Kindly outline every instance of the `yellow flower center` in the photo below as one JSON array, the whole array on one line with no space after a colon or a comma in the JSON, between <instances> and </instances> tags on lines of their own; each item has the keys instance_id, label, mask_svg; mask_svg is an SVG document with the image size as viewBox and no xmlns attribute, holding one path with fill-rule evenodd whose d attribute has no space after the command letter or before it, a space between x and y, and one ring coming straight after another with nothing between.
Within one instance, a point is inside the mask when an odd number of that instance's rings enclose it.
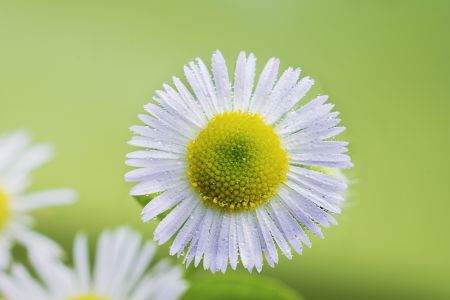
<instances>
[{"instance_id":1,"label":"yellow flower center","mask_svg":"<svg viewBox=\"0 0 450 300\"><path fill-rule=\"evenodd\" d=\"M71 300L108 300L108 298L100 296L94 295L88 294L90 295L82 295L68 299Z\"/></svg>"},{"instance_id":2,"label":"yellow flower center","mask_svg":"<svg viewBox=\"0 0 450 300\"><path fill-rule=\"evenodd\" d=\"M288 166L288 159L286 151L282 149L279 138L272 127L264 123L262 118L256 114L239 112L228 112L214 116L196 138L190 142L187 148L187 158L188 168L187 175L193 187L200 195L204 202L218 208L230 210L253 209L258 205L267 202L276 192L279 185L285 180Z\"/></svg>"},{"instance_id":3,"label":"yellow flower center","mask_svg":"<svg viewBox=\"0 0 450 300\"><path fill-rule=\"evenodd\" d=\"M0 184L0 231L3 229L9 218L10 213L9 206L9 201L8 197L6 193L2 188Z\"/></svg>"}]
</instances>

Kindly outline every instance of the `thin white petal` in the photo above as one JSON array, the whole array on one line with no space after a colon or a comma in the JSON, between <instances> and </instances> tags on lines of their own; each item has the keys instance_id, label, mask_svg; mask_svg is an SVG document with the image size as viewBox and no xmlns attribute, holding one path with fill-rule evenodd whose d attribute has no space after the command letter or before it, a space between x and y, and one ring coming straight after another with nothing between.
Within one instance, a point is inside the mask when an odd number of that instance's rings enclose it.
<instances>
[{"instance_id":1,"label":"thin white petal","mask_svg":"<svg viewBox=\"0 0 450 300\"><path fill-rule=\"evenodd\" d=\"M265 218L263 218L262 213L257 208L256 214L259 226L260 227L261 237L266 247L266 254L271 258L267 261L272 261L276 263L278 263L278 253L271 234L269 228L266 223Z\"/></svg>"},{"instance_id":2,"label":"thin white petal","mask_svg":"<svg viewBox=\"0 0 450 300\"><path fill-rule=\"evenodd\" d=\"M204 255L203 261L203 265L205 270L210 269L213 274L217 271L216 257L218 249L219 244L220 232L222 220L222 212L218 212L214 211L213 222L209 233L208 242Z\"/></svg>"},{"instance_id":3,"label":"thin white petal","mask_svg":"<svg viewBox=\"0 0 450 300\"><path fill-rule=\"evenodd\" d=\"M271 112L267 117L266 122L269 124L273 124L277 122L305 96L314 83L312 79L308 77L303 77L297 84L283 100L277 105L274 108Z\"/></svg>"},{"instance_id":4,"label":"thin white petal","mask_svg":"<svg viewBox=\"0 0 450 300\"><path fill-rule=\"evenodd\" d=\"M185 247L191 240L195 233L199 231L200 224L206 212L202 205L198 205L194 211L191 216L185 224L179 231L170 248L170 255L181 254Z\"/></svg>"},{"instance_id":5,"label":"thin white petal","mask_svg":"<svg viewBox=\"0 0 450 300\"><path fill-rule=\"evenodd\" d=\"M216 94L217 102L219 106L221 112L226 111L230 111L232 107L231 91L231 87L229 78L228 71L224 57L220 51L216 51L212 56L212 70L215 84L216 88Z\"/></svg>"},{"instance_id":6,"label":"thin white petal","mask_svg":"<svg viewBox=\"0 0 450 300\"><path fill-rule=\"evenodd\" d=\"M209 209L207 209L204 218L202 222L201 230L198 234L198 244L196 247L195 259L194 264L197 267L200 262L207 247L208 243L209 232L212 225L214 215L213 210Z\"/></svg>"},{"instance_id":7,"label":"thin white petal","mask_svg":"<svg viewBox=\"0 0 450 300\"><path fill-rule=\"evenodd\" d=\"M86 236L82 234L76 235L74 246L74 266L77 278L79 284L78 288L82 291L88 291L90 287L90 271L89 254L87 240Z\"/></svg>"},{"instance_id":8,"label":"thin white petal","mask_svg":"<svg viewBox=\"0 0 450 300\"><path fill-rule=\"evenodd\" d=\"M53 190L43 191L39 192L31 193L16 199L12 204L15 211L24 212L33 210L45 207L61 205L66 205L74 203L76 199L76 194L74 190L68 189L61 189L57 190L55 189Z\"/></svg>"},{"instance_id":9,"label":"thin white petal","mask_svg":"<svg viewBox=\"0 0 450 300\"><path fill-rule=\"evenodd\" d=\"M296 69L288 68L282 75L274 87L269 99L260 110L262 115L266 116L271 114L275 106L279 105L281 101L284 101L284 98L288 96L290 91L295 85L298 79L300 73L300 69Z\"/></svg>"},{"instance_id":10,"label":"thin white petal","mask_svg":"<svg viewBox=\"0 0 450 300\"><path fill-rule=\"evenodd\" d=\"M252 52L247 59L245 52L240 52L236 63L234 79L234 110L239 110L246 111L249 109L250 101L253 89L254 81L255 77L256 59Z\"/></svg>"},{"instance_id":11,"label":"thin white petal","mask_svg":"<svg viewBox=\"0 0 450 300\"><path fill-rule=\"evenodd\" d=\"M189 197L176 206L159 224L155 230L154 235L154 240L158 242L160 245L168 241L181 227L184 223L189 217L192 212L200 202L193 197Z\"/></svg>"},{"instance_id":12,"label":"thin white petal","mask_svg":"<svg viewBox=\"0 0 450 300\"><path fill-rule=\"evenodd\" d=\"M236 214L232 213L230 216L229 237L229 259L230 265L234 271L236 269L238 262L238 244L237 229L236 218Z\"/></svg>"},{"instance_id":13,"label":"thin white petal","mask_svg":"<svg viewBox=\"0 0 450 300\"><path fill-rule=\"evenodd\" d=\"M216 264L218 269L223 273L225 273L228 265L229 249L229 244L231 239L230 236L230 223L231 217L229 213L224 213L222 217L223 219L220 230L219 243L217 251Z\"/></svg>"},{"instance_id":14,"label":"thin white petal","mask_svg":"<svg viewBox=\"0 0 450 300\"><path fill-rule=\"evenodd\" d=\"M250 272L253 267L253 261L251 256L250 245L249 246L250 241L246 232L248 229L245 218L243 214L240 214L235 216L237 233L237 238L239 250L239 255L242 263L245 268L247 268Z\"/></svg>"},{"instance_id":15,"label":"thin white petal","mask_svg":"<svg viewBox=\"0 0 450 300\"><path fill-rule=\"evenodd\" d=\"M265 104L270 95L278 73L279 60L275 58L271 58L267 63L264 68L261 74L250 104L249 112L259 113L261 109Z\"/></svg>"},{"instance_id":16,"label":"thin white petal","mask_svg":"<svg viewBox=\"0 0 450 300\"><path fill-rule=\"evenodd\" d=\"M179 186L179 187L167 191L156 197L149 202L144 208L142 212L142 221L147 222L162 213L168 210L174 206L182 200L187 198L190 194L188 192L185 186Z\"/></svg>"},{"instance_id":17,"label":"thin white petal","mask_svg":"<svg viewBox=\"0 0 450 300\"><path fill-rule=\"evenodd\" d=\"M290 197L281 197L281 194L280 197L281 201L293 216L304 226L314 234L321 238L325 238L324 237L321 230L319 226L318 226L300 209Z\"/></svg>"},{"instance_id":18,"label":"thin white petal","mask_svg":"<svg viewBox=\"0 0 450 300\"><path fill-rule=\"evenodd\" d=\"M272 236L285 256L290 259L292 258L291 250L283 235L278 228L275 223L263 208L259 209L257 209L258 216L264 223L268 228Z\"/></svg>"}]
</instances>

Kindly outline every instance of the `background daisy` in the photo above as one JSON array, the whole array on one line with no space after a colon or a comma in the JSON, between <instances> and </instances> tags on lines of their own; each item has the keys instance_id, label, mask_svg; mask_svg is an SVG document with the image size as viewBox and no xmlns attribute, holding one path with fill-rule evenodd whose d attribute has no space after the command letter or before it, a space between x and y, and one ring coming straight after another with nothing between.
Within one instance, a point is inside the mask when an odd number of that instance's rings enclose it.
<instances>
[{"instance_id":1,"label":"background daisy","mask_svg":"<svg viewBox=\"0 0 450 300\"><path fill-rule=\"evenodd\" d=\"M26 248L30 255L42 257L58 257L62 252L59 245L39 233L32 230L33 220L29 213L37 209L58 205L65 205L75 202L75 194L73 190L67 189L58 189L46 190L38 192L25 193L30 184L30 173L36 168L47 162L53 156L53 149L47 144L30 145L30 135L25 131L18 131L11 134L0 136L0 269L7 267L11 260L11 249L15 242Z\"/></svg>"},{"instance_id":2,"label":"background daisy","mask_svg":"<svg viewBox=\"0 0 450 300\"><path fill-rule=\"evenodd\" d=\"M89 259L86 235L79 234L75 239L73 253L74 268L65 266L61 261L36 256L32 258L32 263L39 277L39 281L32 278L23 266L19 265L14 266L10 275L0 275L0 289L9 300L125 300L171 300L178 299L187 288L187 283L182 278L182 271L180 267L172 266L166 261L161 261L152 267L151 271L147 271L155 252L155 245L150 242L142 243L141 235L125 227L110 231L106 231L102 233L97 244L95 261L92 272Z\"/></svg>"},{"instance_id":3,"label":"background daisy","mask_svg":"<svg viewBox=\"0 0 450 300\"><path fill-rule=\"evenodd\" d=\"M269 60L258 77L255 73L256 59L254 55L239 54L232 80L221 52L217 51L212 55L211 74L204 62L198 58L184 67L188 88L177 78L173 79L174 87L164 84L164 91L158 91L154 101L144 106L148 114L138 116L146 126L134 126L130 129L137 134L129 143L146 149L128 154L127 165L139 168L126 174L126 180L139 183L130 190L132 195L158 194L143 210L142 217L145 222L166 211L170 211L156 228L153 238L161 244L175 237L169 253L180 256L186 252L184 260L188 266L193 260L196 267L202 259L205 269L226 271L228 264L235 270L239 258L246 269L262 271L263 257L272 268L278 261L278 247L286 257L292 258L291 248L298 253L302 253L302 244L311 245L307 232L323 237L320 226L328 227L337 222L330 214L341 212L342 192L348 187L344 176L332 176L337 170L353 166L347 154L347 143L331 139L346 128L337 126L340 122L337 112L332 112L334 105L326 103L328 96L319 96L307 103L299 103L314 83L310 77L299 78L300 69L289 68L278 76L279 60L275 58Z\"/></svg>"}]
</instances>

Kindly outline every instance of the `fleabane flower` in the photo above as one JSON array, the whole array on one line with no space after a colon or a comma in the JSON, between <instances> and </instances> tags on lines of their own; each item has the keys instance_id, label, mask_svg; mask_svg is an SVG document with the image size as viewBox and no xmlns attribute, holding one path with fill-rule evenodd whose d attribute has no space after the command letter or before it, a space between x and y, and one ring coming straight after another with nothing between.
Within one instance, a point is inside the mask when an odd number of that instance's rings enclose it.
<instances>
[{"instance_id":1,"label":"fleabane flower","mask_svg":"<svg viewBox=\"0 0 450 300\"><path fill-rule=\"evenodd\" d=\"M277 247L286 257L292 258L292 248L298 253L302 253L302 244L311 246L307 231L323 238L320 226L327 227L336 222L332 215L340 213L347 182L339 170L353 166L346 153L348 143L332 139L346 128L337 126L340 122L337 112L332 112L333 104L326 103L328 96L319 96L307 103L300 102L314 83L310 77L299 78L301 69L288 68L278 79L279 59L273 58L267 62L255 85L255 55L240 53L235 66L233 85L223 55L217 50L212 56L212 75L203 61L198 58L184 67L188 87L178 78L173 78L173 86L165 85L145 108L148 114L138 115L144 126L134 126L130 129L136 134L129 143L145 150L128 153L127 165L138 168L126 174L126 181L139 182L131 190L131 195L157 195L143 208L142 219L148 221L161 214L165 215L154 232L154 239L161 244L175 237L170 250L171 255L183 256L187 266L193 262L196 267L203 259L204 269L226 271L228 265L235 269L239 260L249 271L262 269L263 257L272 268L279 258Z\"/></svg>"},{"instance_id":2,"label":"fleabane flower","mask_svg":"<svg viewBox=\"0 0 450 300\"><path fill-rule=\"evenodd\" d=\"M30 215L33 210L52 206L69 204L75 201L75 193L69 189L57 189L28 193L26 191L30 184L30 173L36 168L47 162L52 156L53 151L51 146L45 144L31 145L29 134L25 131L18 131L11 134L0 136L0 270L6 268L11 262L11 248L16 243L20 244L26 248L29 254L45 257L57 257L63 252L56 243L44 236L32 230L33 220Z\"/></svg>"},{"instance_id":3,"label":"fleabane flower","mask_svg":"<svg viewBox=\"0 0 450 300\"><path fill-rule=\"evenodd\" d=\"M149 266L155 253L156 245L152 242L143 242L140 234L125 227L110 231L106 231L102 233L97 244L95 262L92 272L90 266L88 245L86 236L82 234L77 235L74 243L73 256L74 268L66 266L60 260L32 257L32 264L37 273L38 279L34 279L24 267L20 265L13 266L11 273L0 275L0 291L10 300L142 300L174 300L179 298L189 285L181 278L182 272L180 267L172 266L165 260L159 262L148 271Z\"/></svg>"}]
</instances>

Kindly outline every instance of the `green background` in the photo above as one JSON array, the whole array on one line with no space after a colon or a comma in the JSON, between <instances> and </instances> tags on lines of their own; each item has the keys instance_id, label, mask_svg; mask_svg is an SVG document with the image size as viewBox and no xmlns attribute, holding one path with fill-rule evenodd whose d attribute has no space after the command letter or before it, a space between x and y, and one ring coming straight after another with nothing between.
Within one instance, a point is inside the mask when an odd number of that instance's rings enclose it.
<instances>
[{"instance_id":1,"label":"green background","mask_svg":"<svg viewBox=\"0 0 450 300\"><path fill-rule=\"evenodd\" d=\"M140 224L140 206L127 195L130 185L124 182L123 175L129 169L124 164L124 155L133 149L125 143L130 137L129 126L138 123L136 116L163 82L169 82L172 75L182 76L182 65L198 55L209 62L212 51L220 48L232 66L239 50L254 51L260 67L271 56L280 57L283 67L299 66L317 82L314 92L329 94L348 129L343 137L351 142L349 149L356 167L348 173L353 183L345 212L338 217L339 225L325 231L325 240L313 239L314 246L292 260L283 259L275 269L266 266L261 274L279 279L310 299L450 299L449 173L450 93L450 1L370 1L366 0L324 1L237 0L225 1L0 1L0 131L7 131L17 128L29 128L36 141L49 141L56 146L57 156L50 164L36 172L34 188L73 187L80 193L79 202L74 206L40 211L36 214L40 229L69 248L75 231L84 230L94 239L103 228L127 223L139 229L149 238L156 223ZM206 271L190 269L188 276L197 281L210 276Z\"/></svg>"}]
</instances>

